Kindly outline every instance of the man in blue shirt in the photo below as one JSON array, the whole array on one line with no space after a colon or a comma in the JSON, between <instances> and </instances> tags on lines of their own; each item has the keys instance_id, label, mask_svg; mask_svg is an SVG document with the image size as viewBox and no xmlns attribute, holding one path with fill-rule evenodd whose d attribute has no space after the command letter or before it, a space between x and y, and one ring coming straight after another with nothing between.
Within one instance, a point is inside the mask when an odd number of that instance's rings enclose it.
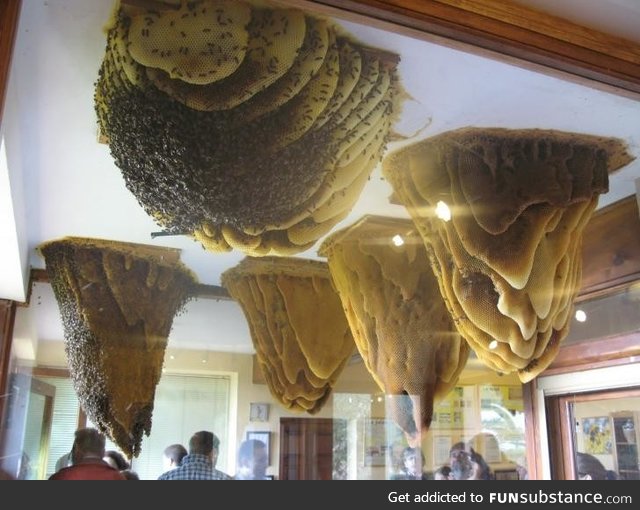
<instances>
[{"instance_id":1,"label":"man in blue shirt","mask_svg":"<svg viewBox=\"0 0 640 510\"><path fill-rule=\"evenodd\" d=\"M180 466L164 473L157 479L161 480L231 480L232 478L227 474L214 468L218 458L219 438L209 431L199 431L192 436L189 442L189 454L183 458Z\"/></svg>"}]
</instances>

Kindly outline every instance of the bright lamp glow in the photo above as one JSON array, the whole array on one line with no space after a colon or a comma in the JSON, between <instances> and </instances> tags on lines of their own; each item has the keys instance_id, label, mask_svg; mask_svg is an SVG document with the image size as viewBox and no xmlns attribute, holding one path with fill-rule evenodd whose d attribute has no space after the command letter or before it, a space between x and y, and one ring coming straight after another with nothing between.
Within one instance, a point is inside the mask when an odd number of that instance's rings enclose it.
<instances>
[{"instance_id":1,"label":"bright lamp glow","mask_svg":"<svg viewBox=\"0 0 640 510\"><path fill-rule=\"evenodd\" d=\"M451 218L451 212L449 207L446 203L442 201L438 201L436 205L436 211L435 209L436 216L444 221L449 221Z\"/></svg>"},{"instance_id":2,"label":"bright lamp glow","mask_svg":"<svg viewBox=\"0 0 640 510\"><path fill-rule=\"evenodd\" d=\"M575 311L575 319L579 322L585 322L587 318L587 314L583 310L579 309Z\"/></svg>"},{"instance_id":3,"label":"bright lamp glow","mask_svg":"<svg viewBox=\"0 0 640 510\"><path fill-rule=\"evenodd\" d=\"M393 244L398 247L403 245L404 243L404 242L403 238L399 235L395 235L392 239Z\"/></svg>"}]
</instances>

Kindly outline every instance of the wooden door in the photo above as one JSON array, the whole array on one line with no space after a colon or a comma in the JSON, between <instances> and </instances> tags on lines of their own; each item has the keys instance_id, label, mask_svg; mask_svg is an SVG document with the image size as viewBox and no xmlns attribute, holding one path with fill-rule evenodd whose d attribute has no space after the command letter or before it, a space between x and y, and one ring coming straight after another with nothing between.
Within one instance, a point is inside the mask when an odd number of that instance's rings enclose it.
<instances>
[{"instance_id":1,"label":"wooden door","mask_svg":"<svg viewBox=\"0 0 640 510\"><path fill-rule=\"evenodd\" d=\"M284 480L332 480L333 473L334 420L321 418L280 418L280 446L279 479Z\"/></svg>"}]
</instances>

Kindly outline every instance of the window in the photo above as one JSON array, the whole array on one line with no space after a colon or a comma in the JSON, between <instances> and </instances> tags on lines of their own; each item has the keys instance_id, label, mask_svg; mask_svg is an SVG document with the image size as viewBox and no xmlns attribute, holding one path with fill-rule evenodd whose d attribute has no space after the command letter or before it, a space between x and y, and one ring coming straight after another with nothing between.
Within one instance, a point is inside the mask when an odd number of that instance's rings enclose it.
<instances>
[{"instance_id":1,"label":"window","mask_svg":"<svg viewBox=\"0 0 640 510\"><path fill-rule=\"evenodd\" d=\"M167 445L180 442L188 449L189 437L198 430L211 430L218 436L222 445L228 444L229 430L230 376L191 376L163 375L156 389L151 435L143 439L140 455L132 461L132 469L137 472L141 479L156 479L162 472L162 454ZM73 440L73 435L78 423L79 404L73 388L71 379L59 377L37 377L56 387L51 438L46 468L47 478L55 471L55 464L59 458L70 450ZM220 447L217 467L223 471L228 472L227 448ZM106 449L119 450L116 445L108 439ZM86 426L92 426L91 422L87 420Z\"/></svg>"}]
</instances>

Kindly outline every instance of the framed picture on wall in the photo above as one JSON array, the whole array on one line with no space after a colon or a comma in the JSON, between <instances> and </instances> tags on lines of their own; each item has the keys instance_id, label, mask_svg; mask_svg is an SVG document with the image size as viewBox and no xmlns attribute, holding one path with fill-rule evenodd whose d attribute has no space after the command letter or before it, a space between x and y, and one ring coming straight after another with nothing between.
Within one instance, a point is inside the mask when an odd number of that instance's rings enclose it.
<instances>
[{"instance_id":1,"label":"framed picture on wall","mask_svg":"<svg viewBox=\"0 0 640 510\"><path fill-rule=\"evenodd\" d=\"M392 456L396 453L400 453L407 444L403 434L399 427L393 421L380 418L363 419L362 429L363 447L363 459L362 464L365 466L385 466L388 462L393 463Z\"/></svg>"},{"instance_id":2,"label":"framed picture on wall","mask_svg":"<svg viewBox=\"0 0 640 510\"><path fill-rule=\"evenodd\" d=\"M250 403L250 421L264 422L268 421L269 415L269 404L265 403Z\"/></svg>"},{"instance_id":3,"label":"framed picture on wall","mask_svg":"<svg viewBox=\"0 0 640 510\"><path fill-rule=\"evenodd\" d=\"M246 436L246 440L258 440L262 442L266 445L267 456L268 460L268 465L271 465L270 448L270 431L247 431Z\"/></svg>"},{"instance_id":4,"label":"framed picture on wall","mask_svg":"<svg viewBox=\"0 0 640 510\"><path fill-rule=\"evenodd\" d=\"M612 454L612 437L611 422L609 416L600 416L598 417L588 417L582 419L582 431L584 439L584 452L591 454Z\"/></svg>"}]
</instances>

